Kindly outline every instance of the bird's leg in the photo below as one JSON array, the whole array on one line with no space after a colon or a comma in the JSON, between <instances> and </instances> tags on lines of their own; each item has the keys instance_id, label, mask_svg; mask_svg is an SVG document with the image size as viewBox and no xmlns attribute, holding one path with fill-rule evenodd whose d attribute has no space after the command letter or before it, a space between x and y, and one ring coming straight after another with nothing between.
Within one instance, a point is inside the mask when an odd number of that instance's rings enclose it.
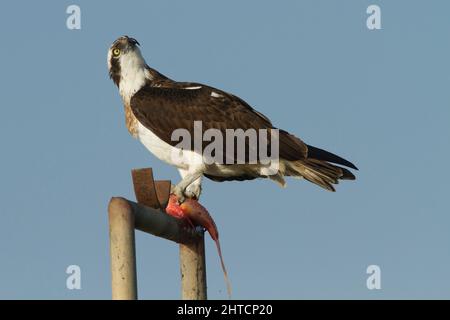
<instances>
[{"instance_id":1,"label":"bird's leg","mask_svg":"<svg viewBox=\"0 0 450 320\"><path fill-rule=\"evenodd\" d=\"M172 193L177 196L177 199L180 204L184 202L187 195L185 191L186 191L187 187L202 176L202 171L194 171L196 172L191 172L184 175L182 179L176 186L172 188Z\"/></svg>"},{"instance_id":2,"label":"bird's leg","mask_svg":"<svg viewBox=\"0 0 450 320\"><path fill-rule=\"evenodd\" d=\"M199 200L202 189L201 187L202 177L201 177L197 179L186 188L185 193L186 196L193 199Z\"/></svg>"}]
</instances>

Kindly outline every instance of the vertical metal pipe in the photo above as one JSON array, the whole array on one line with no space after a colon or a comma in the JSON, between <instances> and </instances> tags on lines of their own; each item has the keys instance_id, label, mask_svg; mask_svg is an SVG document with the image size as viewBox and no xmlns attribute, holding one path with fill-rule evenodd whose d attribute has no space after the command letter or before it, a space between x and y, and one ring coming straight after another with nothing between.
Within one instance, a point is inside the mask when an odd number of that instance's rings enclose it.
<instances>
[{"instance_id":1,"label":"vertical metal pipe","mask_svg":"<svg viewBox=\"0 0 450 320\"><path fill-rule=\"evenodd\" d=\"M137 300L137 283L136 268L135 245L135 231L134 233L135 223L134 215L130 205L124 198L112 198L108 207L109 219L110 251L111 263L112 287L112 300Z\"/></svg>"},{"instance_id":2,"label":"vertical metal pipe","mask_svg":"<svg viewBox=\"0 0 450 320\"><path fill-rule=\"evenodd\" d=\"M205 261L205 252L204 235L201 236L193 242L189 244L180 244L180 260L181 282L181 295L183 300L207 300L206 264Z\"/></svg>"}]
</instances>

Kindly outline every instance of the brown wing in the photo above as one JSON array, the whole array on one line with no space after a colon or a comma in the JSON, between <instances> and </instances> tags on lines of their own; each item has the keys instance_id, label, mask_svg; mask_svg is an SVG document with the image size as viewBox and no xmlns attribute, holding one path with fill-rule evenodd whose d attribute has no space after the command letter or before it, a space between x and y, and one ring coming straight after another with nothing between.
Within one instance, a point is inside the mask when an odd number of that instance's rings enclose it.
<instances>
[{"instance_id":1,"label":"brown wing","mask_svg":"<svg viewBox=\"0 0 450 320\"><path fill-rule=\"evenodd\" d=\"M164 141L175 147L180 141L171 141L172 131L182 128L188 130L191 134L191 145L193 149L194 131L194 121L202 121L202 133L211 128L220 130L224 138L224 147L225 149L225 129L239 129L246 130L251 128L256 129L274 129L269 119L253 109L246 102L239 98L217 89L196 83L179 83L173 82L159 87L147 85L137 92L130 101L131 108L138 121ZM280 129L280 157L289 160L306 159L307 146L299 139ZM211 142L203 142L203 148ZM249 148L256 147L247 145L247 153ZM269 145L266 150L271 150Z\"/></svg>"}]
</instances>

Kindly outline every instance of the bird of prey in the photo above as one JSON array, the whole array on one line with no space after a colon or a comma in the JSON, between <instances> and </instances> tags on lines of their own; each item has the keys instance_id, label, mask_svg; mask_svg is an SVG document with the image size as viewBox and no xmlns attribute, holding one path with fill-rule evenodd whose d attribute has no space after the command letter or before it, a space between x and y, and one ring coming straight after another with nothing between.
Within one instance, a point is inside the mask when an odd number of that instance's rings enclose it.
<instances>
[{"instance_id":1,"label":"bird of prey","mask_svg":"<svg viewBox=\"0 0 450 320\"><path fill-rule=\"evenodd\" d=\"M127 36L121 36L111 46L108 53L108 65L110 77L117 86L125 108L126 125L131 135L136 138L159 159L177 168L182 178L172 191L182 203L186 197L199 199L201 191L201 181L204 176L214 181L251 180L257 178L268 178L284 186L286 176L305 179L331 191L335 191L333 184L337 184L339 180L354 180L355 176L343 166L358 170L354 164L330 152L309 145L286 131L276 128L267 117L252 108L248 103L236 96L221 90L199 83L174 81L148 66L141 53L139 41ZM201 122L202 134L213 128L224 134L230 129L245 131L249 129L274 131L278 129L278 166L276 172L267 173L267 165L260 161L252 162L198 161L202 156L198 149L180 147L178 141L173 141L173 134L176 129L183 129L195 136L195 122ZM249 149L262 147L261 143L251 145L245 144ZM246 161L250 151L245 150ZM183 155L178 158L173 154ZM208 143L204 141L202 147Z\"/></svg>"}]
</instances>

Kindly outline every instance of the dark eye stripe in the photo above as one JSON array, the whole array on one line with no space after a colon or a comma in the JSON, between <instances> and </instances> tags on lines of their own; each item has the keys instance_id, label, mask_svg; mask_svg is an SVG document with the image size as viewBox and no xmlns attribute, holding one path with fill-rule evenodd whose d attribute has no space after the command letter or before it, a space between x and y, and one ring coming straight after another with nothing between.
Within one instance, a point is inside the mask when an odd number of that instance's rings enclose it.
<instances>
[{"instance_id":1,"label":"dark eye stripe","mask_svg":"<svg viewBox=\"0 0 450 320\"><path fill-rule=\"evenodd\" d=\"M120 73L121 69L120 66L119 59L117 59L122 51L120 49L116 48L114 48L112 52L113 53L111 58L110 61L111 67L110 72L110 76L116 85L118 86L120 81ZM113 52L117 50L119 50L119 55L116 56Z\"/></svg>"}]
</instances>

